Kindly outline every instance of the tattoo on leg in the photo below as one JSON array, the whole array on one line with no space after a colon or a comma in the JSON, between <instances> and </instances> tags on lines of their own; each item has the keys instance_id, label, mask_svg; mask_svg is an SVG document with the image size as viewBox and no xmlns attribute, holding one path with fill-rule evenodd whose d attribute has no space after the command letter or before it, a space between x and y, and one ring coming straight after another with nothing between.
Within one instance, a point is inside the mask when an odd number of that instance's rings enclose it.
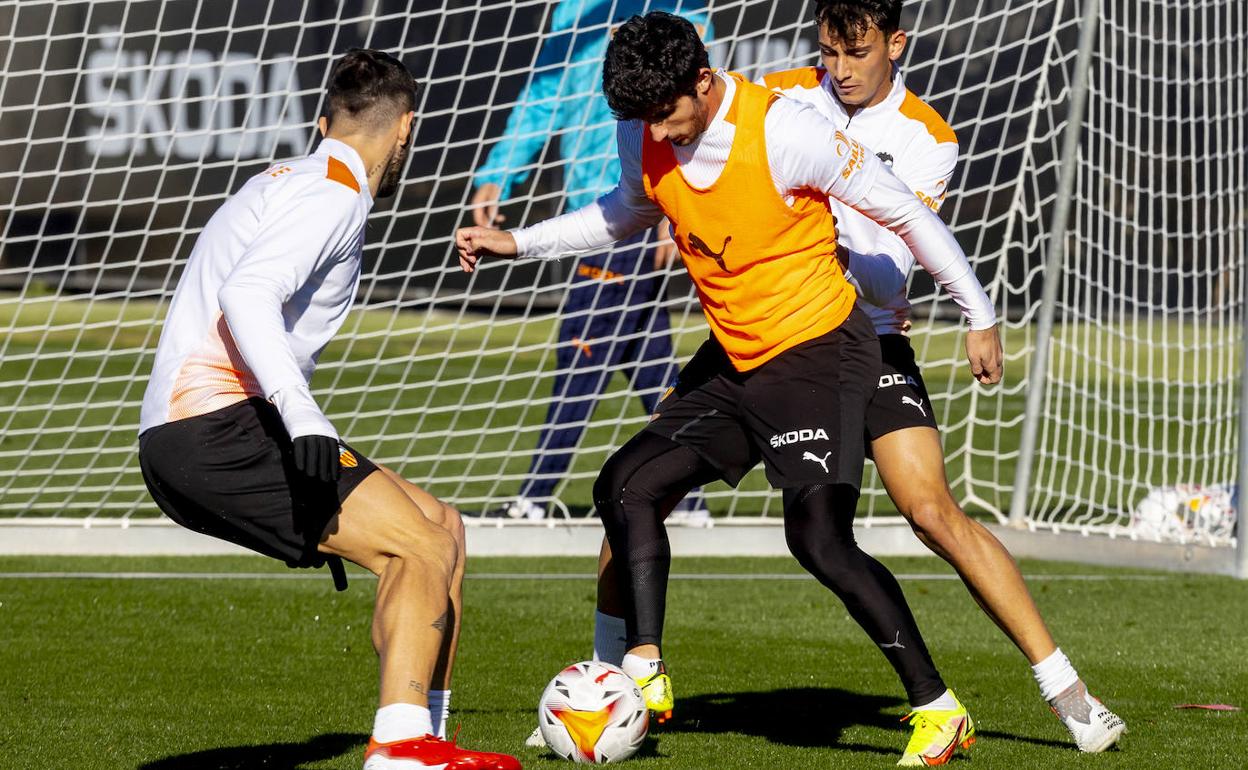
<instances>
[{"instance_id":1,"label":"tattoo on leg","mask_svg":"<svg viewBox=\"0 0 1248 770\"><path fill-rule=\"evenodd\" d=\"M409 680L409 688L417 692L424 694L426 693L426 689L423 684L415 680Z\"/></svg>"},{"instance_id":2,"label":"tattoo on leg","mask_svg":"<svg viewBox=\"0 0 1248 770\"><path fill-rule=\"evenodd\" d=\"M443 613L431 626L440 632L444 632L448 626L449 611Z\"/></svg>"}]
</instances>

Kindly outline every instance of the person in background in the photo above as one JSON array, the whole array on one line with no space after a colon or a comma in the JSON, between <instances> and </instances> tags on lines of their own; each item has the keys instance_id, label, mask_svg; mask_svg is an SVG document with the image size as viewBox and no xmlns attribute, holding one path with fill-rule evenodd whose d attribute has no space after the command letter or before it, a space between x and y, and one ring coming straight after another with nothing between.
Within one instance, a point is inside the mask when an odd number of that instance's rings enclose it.
<instances>
[{"instance_id":1,"label":"person in background","mask_svg":"<svg viewBox=\"0 0 1248 770\"><path fill-rule=\"evenodd\" d=\"M647 413L651 413L679 370L673 356L668 312L661 305L667 284L667 269L678 255L663 225L626 239L609 250L580 255L573 268L569 289L561 306L552 397L526 477L515 497L499 508L483 512L486 517L542 519L574 457L593 410L617 371L626 377ZM475 174L471 213L477 226L497 226L505 221L498 208L529 175L549 140L558 141L567 211L582 208L615 187L621 171L615 142L616 124L601 90L603 57L613 29L631 16L653 10L669 11L687 18L706 36L709 32L709 15L702 0L561 0L553 10L550 31L543 42L534 67L501 136ZM673 518L703 524L710 518L696 489L678 505Z\"/></svg>"}]
</instances>

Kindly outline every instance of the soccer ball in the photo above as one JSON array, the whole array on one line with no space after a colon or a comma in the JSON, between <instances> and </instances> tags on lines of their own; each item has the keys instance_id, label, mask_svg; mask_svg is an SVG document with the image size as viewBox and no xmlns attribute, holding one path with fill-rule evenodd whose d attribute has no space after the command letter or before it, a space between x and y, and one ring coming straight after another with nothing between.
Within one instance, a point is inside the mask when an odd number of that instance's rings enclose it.
<instances>
[{"instance_id":1,"label":"soccer ball","mask_svg":"<svg viewBox=\"0 0 1248 770\"><path fill-rule=\"evenodd\" d=\"M581 764L603 764L623 760L635 754L648 733L649 715L643 696L635 681L616 666L596 661L586 661L569 666L556 675L545 689L539 704L539 729L548 747L558 755Z\"/></svg>"},{"instance_id":2,"label":"soccer ball","mask_svg":"<svg viewBox=\"0 0 1248 770\"><path fill-rule=\"evenodd\" d=\"M1231 538L1235 531L1238 505L1237 490L1233 486L1218 484L1206 486L1192 484L1180 484L1152 489L1133 511L1131 518L1132 531L1138 536L1159 541L1186 542L1206 540L1214 542Z\"/></svg>"}]
</instances>

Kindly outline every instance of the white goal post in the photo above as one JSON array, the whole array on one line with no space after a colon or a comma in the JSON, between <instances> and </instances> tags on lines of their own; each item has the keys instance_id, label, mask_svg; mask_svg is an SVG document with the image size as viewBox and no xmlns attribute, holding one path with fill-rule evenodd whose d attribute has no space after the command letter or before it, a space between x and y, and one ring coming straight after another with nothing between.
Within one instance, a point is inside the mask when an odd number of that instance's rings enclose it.
<instances>
[{"instance_id":1,"label":"white goal post","mask_svg":"<svg viewBox=\"0 0 1248 770\"><path fill-rule=\"evenodd\" d=\"M323 2L216 0L0 0L0 520L12 527L145 523L158 517L137 468L136 418L167 301L200 227L227 196L275 160L309 152L328 66L350 46L378 47L398 54L424 84L411 164L398 196L373 210L358 306L323 359L312 387L337 427L354 445L469 512L500 505L515 495L526 477L552 395L561 304L578 263L486 263L470 278L452 259L452 229L468 221L475 177L537 72L570 71L624 17L653 6L706 17L712 63L748 74L818 63L809 0L358 0ZM1007 380L992 390L974 385L965 369L956 310L923 273L912 278L913 339L943 432L951 487L970 512L1022 530L1064 532L1214 548L1230 556L1243 467L1248 255L1248 6L1241 0L906 0L903 22L911 37L903 65L907 86L943 113L958 134L962 157L942 216L952 225L1003 318ZM547 504L557 518L588 512L592 479L609 452L645 423L645 413L623 375L606 369L611 385L594 403L571 463ZM592 126L552 121L511 172L516 181L502 209L510 226L556 214L574 197L565 148ZM780 501L756 471L736 490L713 484L704 497L717 522L779 522ZM674 356L682 362L706 335L705 322L679 269L654 304L671 319ZM870 470L858 522L871 527L903 524ZM1248 577L1248 548L1241 548L1240 571Z\"/></svg>"}]
</instances>

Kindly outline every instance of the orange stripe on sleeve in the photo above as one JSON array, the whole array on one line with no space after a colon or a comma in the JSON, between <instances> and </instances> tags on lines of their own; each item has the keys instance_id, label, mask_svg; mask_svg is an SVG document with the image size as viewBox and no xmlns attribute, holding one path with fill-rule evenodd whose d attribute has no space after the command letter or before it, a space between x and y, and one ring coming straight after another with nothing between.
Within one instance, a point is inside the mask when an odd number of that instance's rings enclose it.
<instances>
[{"instance_id":1,"label":"orange stripe on sleeve","mask_svg":"<svg viewBox=\"0 0 1248 770\"><path fill-rule=\"evenodd\" d=\"M957 143L956 134L936 110L924 102L912 92L907 90L905 98L902 103L899 110L904 117L923 123L927 130L938 143Z\"/></svg>"},{"instance_id":2,"label":"orange stripe on sleeve","mask_svg":"<svg viewBox=\"0 0 1248 770\"><path fill-rule=\"evenodd\" d=\"M769 73L764 76L763 81L767 88L784 90L796 87L809 88L819 88L826 70L821 67L804 67L784 71Z\"/></svg>"}]
</instances>

